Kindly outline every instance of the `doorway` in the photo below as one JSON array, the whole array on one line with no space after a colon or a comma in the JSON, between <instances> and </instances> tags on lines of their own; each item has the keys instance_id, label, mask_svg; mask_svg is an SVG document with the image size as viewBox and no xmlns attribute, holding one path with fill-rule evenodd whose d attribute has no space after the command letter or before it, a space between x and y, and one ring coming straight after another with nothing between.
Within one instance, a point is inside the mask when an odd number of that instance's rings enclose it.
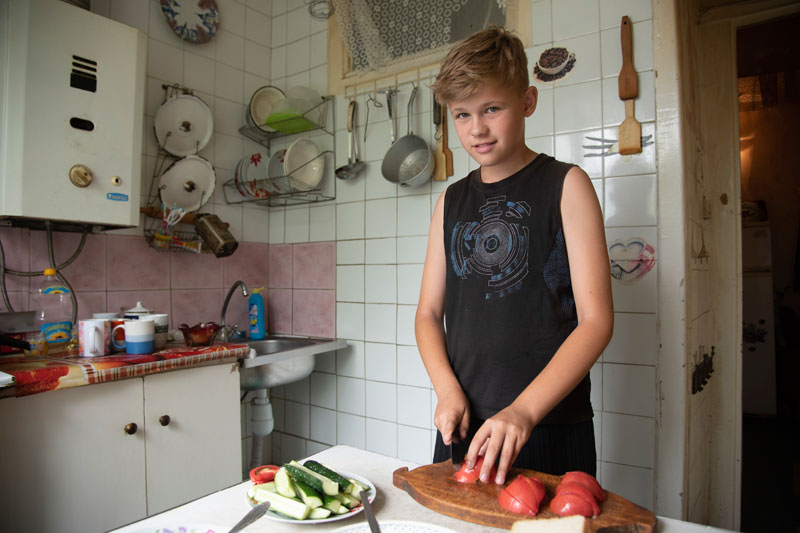
<instances>
[{"instance_id":1,"label":"doorway","mask_svg":"<svg viewBox=\"0 0 800 533\"><path fill-rule=\"evenodd\" d=\"M746 532L775 531L798 531L800 519L795 511L800 505L800 403L800 196L800 40L800 14L738 28L736 32L742 215L742 318L742 451L741 530Z\"/></svg>"}]
</instances>

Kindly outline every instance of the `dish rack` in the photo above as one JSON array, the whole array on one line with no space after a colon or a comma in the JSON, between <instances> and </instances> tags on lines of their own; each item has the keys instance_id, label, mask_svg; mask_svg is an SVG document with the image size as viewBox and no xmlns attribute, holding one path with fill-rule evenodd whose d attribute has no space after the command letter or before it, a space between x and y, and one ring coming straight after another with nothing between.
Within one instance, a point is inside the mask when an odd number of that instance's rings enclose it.
<instances>
[{"instance_id":1,"label":"dish rack","mask_svg":"<svg viewBox=\"0 0 800 533\"><path fill-rule=\"evenodd\" d=\"M164 224L164 217L158 215L162 210L158 186L159 178L172 163L180 159L166 151L163 146L159 143L153 174L147 197L147 206L139 210L145 215L143 230L145 239L149 246L160 251L196 253L211 253L210 249L203 245L201 238L188 221L194 218L194 213L187 213L182 216L179 222L169 229L168 235L175 238L167 239L163 238ZM164 99L162 103L179 94L194 94L192 89L175 84L161 84L164 91ZM183 228L188 227L192 229L175 229L179 226Z\"/></svg>"},{"instance_id":2,"label":"dish rack","mask_svg":"<svg viewBox=\"0 0 800 533\"><path fill-rule=\"evenodd\" d=\"M333 176L335 145L335 113L333 103L334 96L325 96L321 102L301 115L299 114L280 121L269 123L273 126L291 122L291 126L302 123L307 123L307 129L286 133L278 131L266 131L256 126L243 125L239 130L242 135L267 148L270 156L272 140L316 132L322 132L330 136L333 149L321 150L319 154L294 170L298 170L323 158L325 171L321 180L317 187L307 190L296 187L291 191L275 193L263 198L250 197L238 188L234 178L230 179L223 184L225 201L229 204L242 204L246 203L271 207L281 207L329 201L336 199L336 181ZM281 189L270 184L294 183L295 179L290 176L280 175L254 181L258 189L269 190ZM309 117L320 117L315 121Z\"/></svg>"}]
</instances>

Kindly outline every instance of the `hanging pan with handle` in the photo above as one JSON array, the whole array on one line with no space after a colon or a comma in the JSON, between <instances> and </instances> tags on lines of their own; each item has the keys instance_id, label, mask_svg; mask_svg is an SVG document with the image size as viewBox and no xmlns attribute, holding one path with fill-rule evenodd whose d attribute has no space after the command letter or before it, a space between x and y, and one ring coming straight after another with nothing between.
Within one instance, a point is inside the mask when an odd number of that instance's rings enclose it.
<instances>
[{"instance_id":1,"label":"hanging pan with handle","mask_svg":"<svg viewBox=\"0 0 800 533\"><path fill-rule=\"evenodd\" d=\"M404 187L419 187L430 179L434 166L434 160L427 142L419 136L413 134L411 127L412 107L418 87L414 86L409 98L408 109L408 130L406 135L394 142L385 155L381 167L382 176L388 181ZM390 124L393 119L390 115Z\"/></svg>"}]
</instances>

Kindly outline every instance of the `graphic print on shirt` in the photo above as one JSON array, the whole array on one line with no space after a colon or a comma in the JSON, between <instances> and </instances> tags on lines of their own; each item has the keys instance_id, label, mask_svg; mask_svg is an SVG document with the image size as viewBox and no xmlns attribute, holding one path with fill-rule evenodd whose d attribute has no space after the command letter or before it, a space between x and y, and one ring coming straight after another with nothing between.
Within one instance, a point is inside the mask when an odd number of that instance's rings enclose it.
<instances>
[{"instance_id":1,"label":"graphic print on shirt","mask_svg":"<svg viewBox=\"0 0 800 533\"><path fill-rule=\"evenodd\" d=\"M478 278L486 280L485 299L501 298L522 288L522 282L528 273L528 258L529 236L528 220L531 214L529 203L508 201L504 195L489 198L479 210L482 216L481 221L460 221L455 224L451 237L451 263L456 275L462 279Z\"/></svg>"}]
</instances>

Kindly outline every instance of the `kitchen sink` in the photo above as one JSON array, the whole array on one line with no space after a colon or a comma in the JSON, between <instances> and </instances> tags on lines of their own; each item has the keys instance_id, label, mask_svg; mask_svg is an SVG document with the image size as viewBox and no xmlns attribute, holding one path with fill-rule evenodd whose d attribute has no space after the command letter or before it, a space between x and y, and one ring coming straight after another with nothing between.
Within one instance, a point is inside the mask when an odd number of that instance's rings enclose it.
<instances>
[{"instance_id":1,"label":"kitchen sink","mask_svg":"<svg viewBox=\"0 0 800 533\"><path fill-rule=\"evenodd\" d=\"M247 357L240 362L240 389L245 390L255 390L274 387L294 382L309 376L314 367L316 353L323 353L346 347L347 343L343 340L284 336L272 336L265 339L246 341L251 349Z\"/></svg>"}]
</instances>

